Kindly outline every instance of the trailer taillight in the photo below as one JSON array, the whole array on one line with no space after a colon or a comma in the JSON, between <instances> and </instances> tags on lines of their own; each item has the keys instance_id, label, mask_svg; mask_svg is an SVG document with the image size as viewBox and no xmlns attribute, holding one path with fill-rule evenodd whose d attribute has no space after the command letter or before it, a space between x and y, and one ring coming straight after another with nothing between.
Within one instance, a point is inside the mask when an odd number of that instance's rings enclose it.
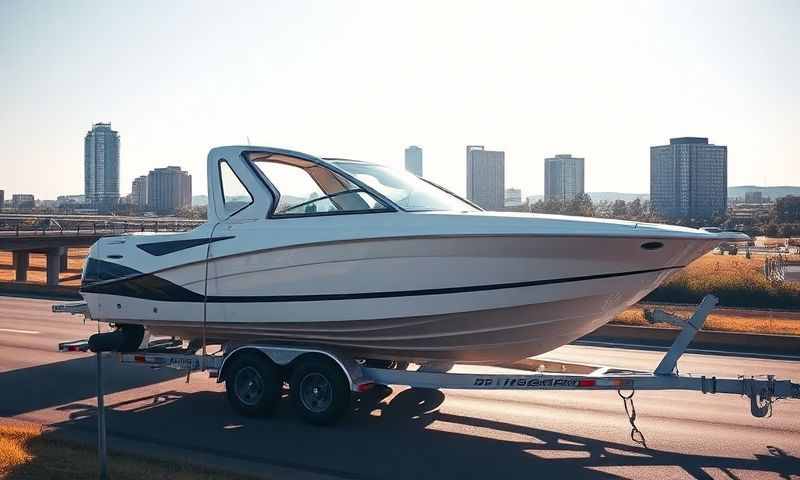
<instances>
[{"instance_id":1,"label":"trailer taillight","mask_svg":"<svg viewBox=\"0 0 800 480\"><path fill-rule=\"evenodd\" d=\"M362 383L357 385L357 391L360 392L365 392L371 389L375 386L375 383L371 382L366 382L368 383Z\"/></svg>"}]
</instances>

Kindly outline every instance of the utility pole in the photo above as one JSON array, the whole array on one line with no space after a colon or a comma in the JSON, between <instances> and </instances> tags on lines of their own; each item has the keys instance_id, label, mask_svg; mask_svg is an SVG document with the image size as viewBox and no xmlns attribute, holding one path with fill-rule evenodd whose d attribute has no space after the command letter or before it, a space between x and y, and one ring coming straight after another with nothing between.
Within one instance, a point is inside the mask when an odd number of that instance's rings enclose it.
<instances>
[{"instance_id":1,"label":"utility pole","mask_svg":"<svg viewBox=\"0 0 800 480\"><path fill-rule=\"evenodd\" d=\"M97 366L97 407L98 429L98 445L99 477L100 480L108 480L107 463L106 432L104 398L102 368L102 352L96 352Z\"/></svg>"}]
</instances>

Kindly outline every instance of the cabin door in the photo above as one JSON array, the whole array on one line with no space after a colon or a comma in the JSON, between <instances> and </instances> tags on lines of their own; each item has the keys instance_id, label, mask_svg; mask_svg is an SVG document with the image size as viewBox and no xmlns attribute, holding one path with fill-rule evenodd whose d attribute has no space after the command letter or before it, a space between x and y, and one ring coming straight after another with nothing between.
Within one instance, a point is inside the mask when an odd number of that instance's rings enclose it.
<instances>
[{"instance_id":1,"label":"cabin door","mask_svg":"<svg viewBox=\"0 0 800 480\"><path fill-rule=\"evenodd\" d=\"M209 221L216 220L211 233L211 241L209 245L206 272L206 287L205 322L210 325L220 322L235 322L231 312L235 311L225 302L225 298L231 297L231 285L237 281L236 269L241 267L243 253L255 247L254 243L262 237L266 214L272 202L271 196L253 170L240 155L232 155L231 158L222 157L209 160Z\"/></svg>"}]
</instances>

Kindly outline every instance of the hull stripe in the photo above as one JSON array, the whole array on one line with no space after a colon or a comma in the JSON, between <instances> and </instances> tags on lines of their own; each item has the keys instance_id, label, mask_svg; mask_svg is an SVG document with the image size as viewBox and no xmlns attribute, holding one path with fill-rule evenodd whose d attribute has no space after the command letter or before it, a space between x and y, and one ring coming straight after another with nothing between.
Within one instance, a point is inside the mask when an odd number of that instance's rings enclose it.
<instances>
[{"instance_id":1,"label":"hull stripe","mask_svg":"<svg viewBox=\"0 0 800 480\"><path fill-rule=\"evenodd\" d=\"M161 301L183 302L234 303L306 302L388 298L453 294L519 288L605 279L681 269L683 265L651 269L539 280L498 284L476 285L431 289L372 292L332 294L241 296L205 296L187 289L155 275L147 274L114 281L97 283L85 286L80 292L114 295Z\"/></svg>"}]
</instances>

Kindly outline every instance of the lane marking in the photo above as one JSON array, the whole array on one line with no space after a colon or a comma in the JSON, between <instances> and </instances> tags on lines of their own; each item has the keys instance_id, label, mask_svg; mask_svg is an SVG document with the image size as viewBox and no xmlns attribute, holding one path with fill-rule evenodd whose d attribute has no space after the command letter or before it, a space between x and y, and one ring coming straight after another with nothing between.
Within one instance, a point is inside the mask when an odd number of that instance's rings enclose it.
<instances>
[{"instance_id":1,"label":"lane marking","mask_svg":"<svg viewBox=\"0 0 800 480\"><path fill-rule=\"evenodd\" d=\"M23 334L28 334L35 335L41 333L38 331L26 330L8 329L4 328L0 328L0 332L14 333Z\"/></svg>"},{"instance_id":2,"label":"lane marking","mask_svg":"<svg viewBox=\"0 0 800 480\"><path fill-rule=\"evenodd\" d=\"M697 353L701 354L706 353L719 354L737 357L758 357L768 359L777 359L800 360L800 356L788 354L778 354L722 350L691 348L686 348L686 353ZM653 351L667 351L670 347L640 344L616 342L609 342L589 340L579 340L572 343L574 345L596 346L609 347L628 347L638 349Z\"/></svg>"}]
</instances>

